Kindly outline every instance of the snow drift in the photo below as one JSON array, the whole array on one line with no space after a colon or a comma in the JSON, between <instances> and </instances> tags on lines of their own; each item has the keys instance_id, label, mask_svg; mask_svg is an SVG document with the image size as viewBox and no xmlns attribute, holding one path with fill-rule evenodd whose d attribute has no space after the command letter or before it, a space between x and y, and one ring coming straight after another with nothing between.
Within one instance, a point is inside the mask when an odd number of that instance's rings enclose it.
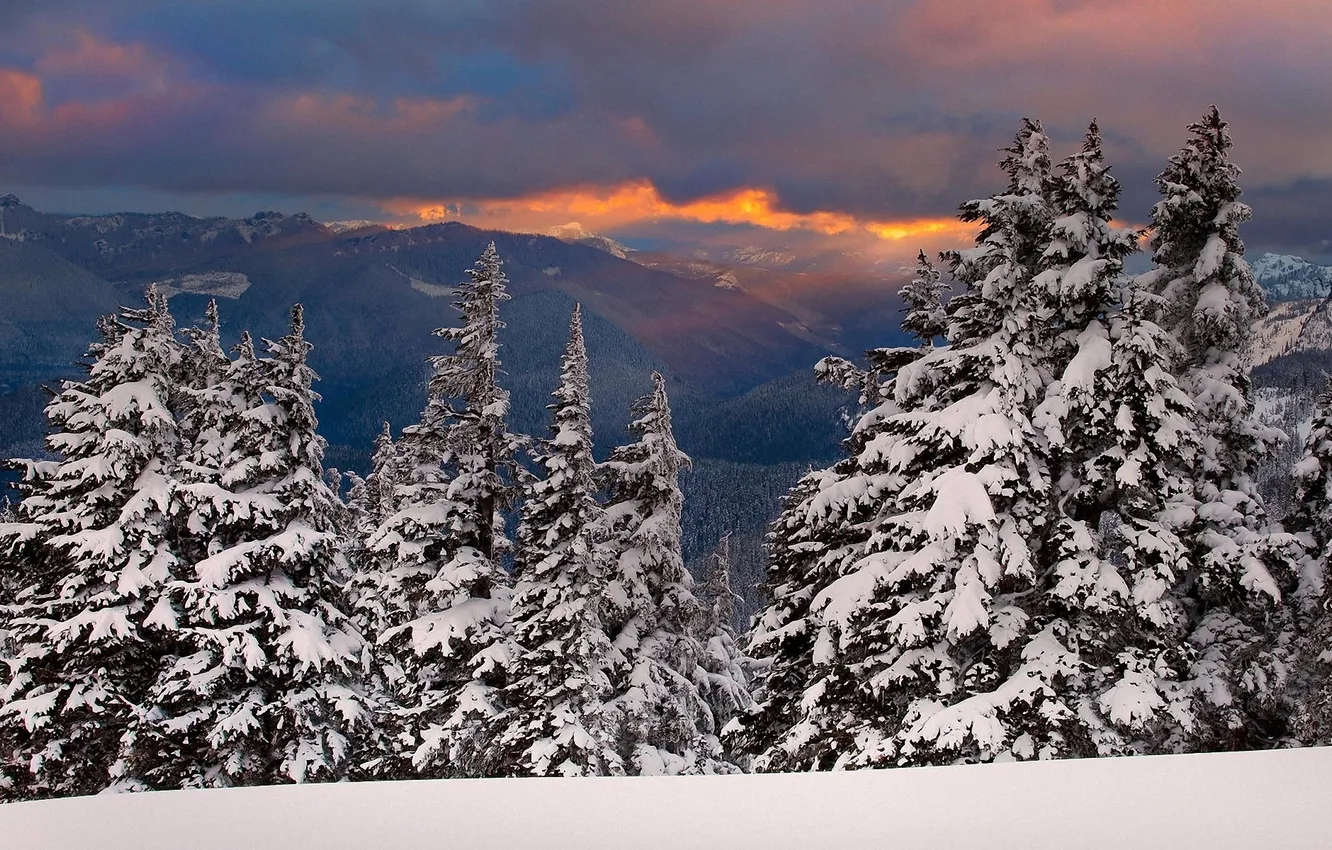
<instances>
[{"instance_id":1,"label":"snow drift","mask_svg":"<svg viewBox=\"0 0 1332 850\"><path fill-rule=\"evenodd\" d=\"M1323 848L1332 825L1332 808L1325 803L1332 784L1332 748L1268 752L1000 764L837 773L664 778L468 780L360 783L114 795L0 805L0 846L28 850L130 848L134 850L236 848L518 848L709 848L843 847L1016 848Z\"/></svg>"}]
</instances>

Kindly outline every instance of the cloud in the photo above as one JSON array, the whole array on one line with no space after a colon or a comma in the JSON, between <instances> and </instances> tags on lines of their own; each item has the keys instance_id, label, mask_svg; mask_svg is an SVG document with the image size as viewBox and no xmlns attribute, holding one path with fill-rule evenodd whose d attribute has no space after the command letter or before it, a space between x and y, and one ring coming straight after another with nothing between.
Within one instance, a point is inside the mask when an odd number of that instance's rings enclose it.
<instances>
[{"instance_id":1,"label":"cloud","mask_svg":"<svg viewBox=\"0 0 1332 850\"><path fill-rule=\"evenodd\" d=\"M1215 100L1231 122L1247 187L1266 201L1312 242L1327 238L1332 219L1313 187L1332 176L1332 52L1332 6L1321 0L1264 4L1139 0L872 0L670 0L571 0L323 2L193 4L64 0L11 15L0 29L0 127L7 144L0 181L27 185L132 187L159 192L278 193L296 197L463 203L517 217L534 199L609 197L646 185L677 221L703 222L680 212L759 193L763 213L738 224L719 216L712 224L821 232L818 221L895 222L947 219L961 200L992 192L1001 181L993 163L1023 114L1042 118L1062 154L1072 150L1090 118L1098 118L1125 189L1125 218L1142 220L1155 194L1149 179L1185 139L1185 126Z\"/></svg>"},{"instance_id":2,"label":"cloud","mask_svg":"<svg viewBox=\"0 0 1332 850\"><path fill-rule=\"evenodd\" d=\"M43 100L41 80L34 75L18 70L0 68L0 123L12 133L17 134L37 123Z\"/></svg>"},{"instance_id":3,"label":"cloud","mask_svg":"<svg viewBox=\"0 0 1332 850\"><path fill-rule=\"evenodd\" d=\"M844 244L880 255L915 254L920 244L955 246L973 239L976 228L951 216L913 219L863 219L835 211L792 212L779 209L774 191L747 187L678 203L665 198L650 182L639 180L609 187L577 187L511 199L451 199L433 202L399 198L385 203L383 209L395 218L428 222L458 219L485 228L532 232L555 232L573 222L593 232L636 233L659 231L677 223L720 225L784 234L797 230L796 238L817 235L842 238Z\"/></svg>"}]
</instances>

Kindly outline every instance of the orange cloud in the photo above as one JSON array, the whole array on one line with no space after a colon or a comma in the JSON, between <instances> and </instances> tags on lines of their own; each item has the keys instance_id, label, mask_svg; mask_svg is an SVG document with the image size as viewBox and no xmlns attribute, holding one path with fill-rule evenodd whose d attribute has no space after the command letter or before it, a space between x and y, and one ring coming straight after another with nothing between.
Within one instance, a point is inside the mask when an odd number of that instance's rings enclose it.
<instances>
[{"instance_id":1,"label":"orange cloud","mask_svg":"<svg viewBox=\"0 0 1332 850\"><path fill-rule=\"evenodd\" d=\"M35 68L43 74L57 76L89 75L102 76L117 76L141 79L149 77L160 80L163 64L150 57L142 44L123 45L102 40L86 30L80 29L73 32L71 46L50 49L36 61Z\"/></svg>"},{"instance_id":2,"label":"orange cloud","mask_svg":"<svg viewBox=\"0 0 1332 850\"><path fill-rule=\"evenodd\" d=\"M887 242L922 239L967 241L975 235L975 227L951 217L901 220L872 220L832 211L797 213L780 209L775 194L765 189L745 188L684 203L674 203L662 198L651 182L638 180L612 187L579 187L512 199L456 199L440 203L424 203L408 199L386 202L384 211L400 217L413 217L426 222L459 219L478 226L519 231L546 231L574 220L593 230L608 231L638 222L668 220L716 224L747 225L775 231L803 231L830 236L868 236Z\"/></svg>"},{"instance_id":3,"label":"orange cloud","mask_svg":"<svg viewBox=\"0 0 1332 850\"><path fill-rule=\"evenodd\" d=\"M19 128L32 126L39 121L43 102L42 84L38 77L19 70L0 68L0 124L7 128Z\"/></svg>"}]
</instances>

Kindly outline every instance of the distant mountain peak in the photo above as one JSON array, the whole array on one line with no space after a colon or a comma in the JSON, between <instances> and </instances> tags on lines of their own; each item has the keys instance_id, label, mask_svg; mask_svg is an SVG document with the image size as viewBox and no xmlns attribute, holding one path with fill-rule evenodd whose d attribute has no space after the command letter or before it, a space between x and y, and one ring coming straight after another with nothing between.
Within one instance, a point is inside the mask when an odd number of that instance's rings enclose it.
<instances>
[{"instance_id":1,"label":"distant mountain peak","mask_svg":"<svg viewBox=\"0 0 1332 850\"><path fill-rule=\"evenodd\" d=\"M1253 260L1250 264L1257 281L1271 299L1276 301L1299 300L1327 297L1332 289L1332 267L1309 262L1300 257L1289 255L1266 253Z\"/></svg>"},{"instance_id":2,"label":"distant mountain peak","mask_svg":"<svg viewBox=\"0 0 1332 850\"><path fill-rule=\"evenodd\" d=\"M0 208L12 208L25 206L18 197L11 193L8 193L0 197Z\"/></svg>"},{"instance_id":3,"label":"distant mountain peak","mask_svg":"<svg viewBox=\"0 0 1332 850\"><path fill-rule=\"evenodd\" d=\"M779 250L768 249L758 246L751 245L732 249L726 253L726 258L731 261L742 264L774 269L781 269L789 266L797 260L796 255Z\"/></svg>"},{"instance_id":4,"label":"distant mountain peak","mask_svg":"<svg viewBox=\"0 0 1332 850\"><path fill-rule=\"evenodd\" d=\"M567 243L587 245L622 259L626 259L629 252L634 250L606 236L588 231L578 221L550 228L549 235Z\"/></svg>"},{"instance_id":5,"label":"distant mountain peak","mask_svg":"<svg viewBox=\"0 0 1332 850\"><path fill-rule=\"evenodd\" d=\"M400 226L380 223L375 221L360 219L353 220L331 221L322 222L323 226L335 234L340 234L358 230L373 228L400 229Z\"/></svg>"}]
</instances>

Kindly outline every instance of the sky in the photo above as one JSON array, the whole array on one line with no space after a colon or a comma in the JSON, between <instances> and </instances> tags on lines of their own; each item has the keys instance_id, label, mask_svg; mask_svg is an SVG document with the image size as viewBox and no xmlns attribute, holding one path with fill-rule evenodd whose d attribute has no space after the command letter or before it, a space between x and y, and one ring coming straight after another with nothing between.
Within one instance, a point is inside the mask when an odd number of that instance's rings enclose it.
<instances>
[{"instance_id":1,"label":"sky","mask_svg":"<svg viewBox=\"0 0 1332 850\"><path fill-rule=\"evenodd\" d=\"M283 0L42 0L0 0L0 190L53 213L179 210L198 215L247 215L261 209L309 213L319 220L365 219L410 225L457 218L480 226L539 232L574 223L636 245L708 244L903 255L967 242L973 233L953 217L960 201L990 194L1004 184L995 162L1024 115L1043 121L1059 158L1074 151L1090 120L1097 119L1124 192L1120 220L1142 225L1157 194L1151 179L1186 139L1186 127L1215 102L1230 124L1254 221L1243 231L1251 247L1332 259L1332 5L1325 0L853 0Z\"/></svg>"}]
</instances>

